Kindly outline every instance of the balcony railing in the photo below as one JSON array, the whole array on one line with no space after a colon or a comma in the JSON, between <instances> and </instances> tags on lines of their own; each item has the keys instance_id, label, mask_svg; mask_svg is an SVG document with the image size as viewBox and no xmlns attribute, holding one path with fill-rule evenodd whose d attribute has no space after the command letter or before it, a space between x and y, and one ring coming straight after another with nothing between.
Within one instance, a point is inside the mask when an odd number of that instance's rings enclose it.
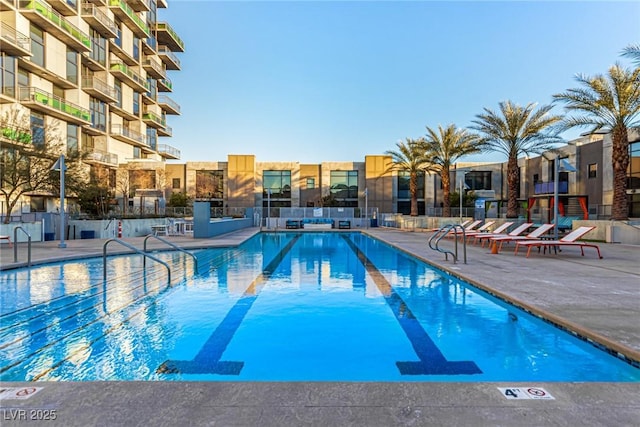
<instances>
[{"instance_id":1,"label":"balcony railing","mask_svg":"<svg viewBox=\"0 0 640 427\"><path fill-rule=\"evenodd\" d=\"M166 126L166 120L155 113L150 111L146 111L145 113L144 111L142 118L144 122L154 127L162 127Z\"/></svg>"},{"instance_id":2,"label":"balcony railing","mask_svg":"<svg viewBox=\"0 0 640 427\"><path fill-rule=\"evenodd\" d=\"M145 91L149 91L149 85L147 81L141 76L137 73L132 70L125 64L121 61L112 61L110 67L110 71L113 73L126 78L128 80L138 86L138 88L142 89Z\"/></svg>"},{"instance_id":3,"label":"balcony railing","mask_svg":"<svg viewBox=\"0 0 640 427\"><path fill-rule=\"evenodd\" d=\"M14 143L25 144L30 144L32 140L31 129L7 125L0 127L0 138Z\"/></svg>"},{"instance_id":4,"label":"balcony railing","mask_svg":"<svg viewBox=\"0 0 640 427\"><path fill-rule=\"evenodd\" d=\"M174 101L166 95L158 95L158 103L161 107L165 111L169 114L173 114L180 115L180 106Z\"/></svg>"},{"instance_id":5,"label":"balcony railing","mask_svg":"<svg viewBox=\"0 0 640 427\"><path fill-rule=\"evenodd\" d=\"M159 136L171 137L172 135L172 129L170 126L166 126L157 129L157 132Z\"/></svg>"},{"instance_id":6,"label":"balcony railing","mask_svg":"<svg viewBox=\"0 0 640 427\"><path fill-rule=\"evenodd\" d=\"M158 78L163 78L166 76L166 72L162 63L151 57L146 57L143 63L143 67L147 72L149 74L153 77L157 79Z\"/></svg>"},{"instance_id":7,"label":"balcony railing","mask_svg":"<svg viewBox=\"0 0 640 427\"><path fill-rule=\"evenodd\" d=\"M90 37L50 7L47 3L42 0L21 0L20 5L23 11L30 12L35 21L40 23L47 27L45 29L57 35L67 43L72 45L80 51L91 51L91 41Z\"/></svg>"},{"instance_id":8,"label":"balcony railing","mask_svg":"<svg viewBox=\"0 0 640 427\"><path fill-rule=\"evenodd\" d=\"M47 0L52 6L55 9L63 15L67 16L71 16L77 14L77 0Z\"/></svg>"},{"instance_id":9,"label":"balcony railing","mask_svg":"<svg viewBox=\"0 0 640 427\"><path fill-rule=\"evenodd\" d=\"M156 22L156 35L159 42L163 44L168 46L172 51L184 52L184 43L181 39L169 24L165 22Z\"/></svg>"},{"instance_id":10,"label":"balcony railing","mask_svg":"<svg viewBox=\"0 0 640 427\"><path fill-rule=\"evenodd\" d=\"M19 32L14 28L4 22L2 22L0 26L0 38L2 42L2 50L13 56L27 56L31 54L30 38L27 36Z\"/></svg>"},{"instance_id":11,"label":"balcony railing","mask_svg":"<svg viewBox=\"0 0 640 427\"><path fill-rule=\"evenodd\" d=\"M109 85L102 80L94 76L84 76L82 79L82 89L94 96L104 101L109 102L113 102L117 100L117 92L115 87Z\"/></svg>"},{"instance_id":12,"label":"balcony railing","mask_svg":"<svg viewBox=\"0 0 640 427\"><path fill-rule=\"evenodd\" d=\"M181 151L176 148L167 144L158 144L158 152L165 157L171 158L174 159L180 159L181 155Z\"/></svg>"},{"instance_id":13,"label":"balcony railing","mask_svg":"<svg viewBox=\"0 0 640 427\"><path fill-rule=\"evenodd\" d=\"M91 119L90 111L57 96L51 93L46 92L38 88L30 87L21 87L19 94L19 102L33 103L27 106L38 109L59 118L65 119L70 116L84 122L83 124L90 123ZM57 112L65 114L64 115L56 114ZM44 108L36 108L41 105Z\"/></svg>"},{"instance_id":14,"label":"balcony railing","mask_svg":"<svg viewBox=\"0 0 640 427\"><path fill-rule=\"evenodd\" d=\"M554 181L549 182L538 182L534 184L534 194L552 194L555 192L554 187ZM568 194L568 181L558 181L558 194Z\"/></svg>"},{"instance_id":15,"label":"balcony railing","mask_svg":"<svg viewBox=\"0 0 640 427\"><path fill-rule=\"evenodd\" d=\"M158 86L158 90L162 92L172 92L172 83L170 79L166 78L162 79L158 79L157 82Z\"/></svg>"},{"instance_id":16,"label":"balcony railing","mask_svg":"<svg viewBox=\"0 0 640 427\"><path fill-rule=\"evenodd\" d=\"M127 128L122 125L118 124L111 124L111 134L114 136L120 136L132 141L134 141L144 146L148 146L147 139L146 135L142 134L138 132Z\"/></svg>"},{"instance_id":17,"label":"balcony railing","mask_svg":"<svg viewBox=\"0 0 640 427\"><path fill-rule=\"evenodd\" d=\"M180 61L174 53L169 49L165 46L158 46L158 54L165 64L168 70L180 70L181 66Z\"/></svg>"},{"instance_id":18,"label":"balcony railing","mask_svg":"<svg viewBox=\"0 0 640 427\"><path fill-rule=\"evenodd\" d=\"M82 4L81 11L81 16L95 28L100 34L106 38L114 38L118 36L118 28L113 20L101 10L93 4L86 1Z\"/></svg>"},{"instance_id":19,"label":"balcony railing","mask_svg":"<svg viewBox=\"0 0 640 427\"><path fill-rule=\"evenodd\" d=\"M135 25L132 27L130 27L137 36L142 37L147 37L151 34L147 25L130 7L125 0L109 0L108 5L114 12L117 15L122 19L128 17Z\"/></svg>"},{"instance_id":20,"label":"balcony railing","mask_svg":"<svg viewBox=\"0 0 640 427\"><path fill-rule=\"evenodd\" d=\"M118 165L118 157L116 154L110 153L100 150L95 149L88 152L86 158L86 162L96 162L109 165L116 166Z\"/></svg>"}]
</instances>

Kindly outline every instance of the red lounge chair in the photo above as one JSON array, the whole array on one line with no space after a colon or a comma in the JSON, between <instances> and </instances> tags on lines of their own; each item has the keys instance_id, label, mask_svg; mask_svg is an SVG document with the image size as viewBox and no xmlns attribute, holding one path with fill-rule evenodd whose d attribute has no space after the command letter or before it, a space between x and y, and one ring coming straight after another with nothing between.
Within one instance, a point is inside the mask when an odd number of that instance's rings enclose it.
<instances>
[{"instance_id":1,"label":"red lounge chair","mask_svg":"<svg viewBox=\"0 0 640 427\"><path fill-rule=\"evenodd\" d=\"M516 241L527 240L538 240L546 233L553 228L554 228L555 224L547 223L549 224L543 224L530 233L524 236L519 235L515 236L511 236L495 237L490 240L496 245L499 241L498 253L502 248L504 242Z\"/></svg>"},{"instance_id":2,"label":"red lounge chair","mask_svg":"<svg viewBox=\"0 0 640 427\"><path fill-rule=\"evenodd\" d=\"M476 235L474 243L477 243L480 239L482 244L481 246L484 247L484 242L489 239L497 237L506 236L516 236L521 234L533 225L533 223L523 223L510 232L506 234L498 234L498 235L491 233L484 234L480 235Z\"/></svg>"},{"instance_id":3,"label":"red lounge chair","mask_svg":"<svg viewBox=\"0 0 640 427\"><path fill-rule=\"evenodd\" d=\"M10 236L6 235L0 235L0 240L6 240L8 241L8 245L11 249L12 245L12 242L10 238Z\"/></svg>"},{"instance_id":4,"label":"red lounge chair","mask_svg":"<svg viewBox=\"0 0 640 427\"><path fill-rule=\"evenodd\" d=\"M598 245L591 243L576 241L581 237L596 228L592 226L582 226L574 230L559 240L544 240L524 241L516 242L515 254L516 256L520 246L524 246L528 247L526 258L529 257L531 248L535 247L542 248L552 247L567 246L576 246L580 247L582 256L584 256L584 247L592 247L596 249L599 258L602 259L601 253Z\"/></svg>"},{"instance_id":5,"label":"red lounge chair","mask_svg":"<svg viewBox=\"0 0 640 427\"><path fill-rule=\"evenodd\" d=\"M470 239L474 238L474 245L478 240L478 236L486 236L491 235L495 236L502 235L514 222L505 222L499 226L494 230L490 232L470 232L465 235ZM495 221L491 221L492 225Z\"/></svg>"}]
</instances>

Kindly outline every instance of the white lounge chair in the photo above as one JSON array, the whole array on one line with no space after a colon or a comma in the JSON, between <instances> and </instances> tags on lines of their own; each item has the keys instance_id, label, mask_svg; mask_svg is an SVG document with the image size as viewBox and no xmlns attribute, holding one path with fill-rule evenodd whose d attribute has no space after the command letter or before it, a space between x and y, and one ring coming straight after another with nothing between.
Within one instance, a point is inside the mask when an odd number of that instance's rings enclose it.
<instances>
[{"instance_id":1,"label":"white lounge chair","mask_svg":"<svg viewBox=\"0 0 640 427\"><path fill-rule=\"evenodd\" d=\"M580 247L582 256L584 256L584 247L592 247L596 249L599 258L602 259L601 253L598 245L592 243L577 241L577 240L596 227L590 226L582 226L574 230L562 238L557 240L542 240L524 241L516 242L516 246L514 255L517 255L520 246L524 246L528 248L526 257L529 257L531 248L535 247L542 248L547 248L563 246L575 246Z\"/></svg>"}]
</instances>

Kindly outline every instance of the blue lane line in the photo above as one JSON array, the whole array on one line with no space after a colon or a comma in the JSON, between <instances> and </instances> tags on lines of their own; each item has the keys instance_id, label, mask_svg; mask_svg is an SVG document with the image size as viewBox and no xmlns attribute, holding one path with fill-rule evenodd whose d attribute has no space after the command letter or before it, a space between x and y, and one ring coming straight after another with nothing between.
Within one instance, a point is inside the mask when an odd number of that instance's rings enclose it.
<instances>
[{"instance_id":1,"label":"blue lane line","mask_svg":"<svg viewBox=\"0 0 640 427\"><path fill-rule=\"evenodd\" d=\"M220 361L222 355L267 281L300 237L299 233L284 247L264 269L262 273L252 282L239 299L229 311L223 320L214 331L194 359L189 361L179 360L167 360L158 367L155 372L165 374L175 374L179 373L190 374L204 374L239 375L244 365L242 361Z\"/></svg>"},{"instance_id":2,"label":"blue lane line","mask_svg":"<svg viewBox=\"0 0 640 427\"><path fill-rule=\"evenodd\" d=\"M407 305L383 275L360 249L346 236L342 236L349 246L355 253L382 294L413 347L420 361L399 361L395 363L402 375L461 375L478 374L483 373L473 361L448 361L430 337Z\"/></svg>"}]
</instances>

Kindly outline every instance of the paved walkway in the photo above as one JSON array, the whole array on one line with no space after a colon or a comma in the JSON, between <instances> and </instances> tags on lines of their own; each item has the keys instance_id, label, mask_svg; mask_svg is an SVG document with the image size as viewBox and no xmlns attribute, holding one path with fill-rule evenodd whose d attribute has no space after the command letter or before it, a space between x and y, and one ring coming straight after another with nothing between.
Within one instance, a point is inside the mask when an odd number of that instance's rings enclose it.
<instances>
[{"instance_id":1,"label":"paved walkway","mask_svg":"<svg viewBox=\"0 0 640 427\"><path fill-rule=\"evenodd\" d=\"M367 383L281 382L277 383L127 382L62 382L58 383L3 383L1 388L44 387L28 400L2 400L2 425L27 425L31 417L55 412L56 419L47 424L64 426L81 425L199 425L248 426L351 425L368 426L420 425L439 426L549 425L636 426L640 417L640 383ZM513 255L512 246L497 255L487 249L471 246L467 252L467 263L446 261L443 254L427 249L427 234L372 227L366 232L470 282L483 289L607 346L633 360L640 361L640 246L600 244L603 259L598 259L594 251L587 248L583 258L578 248L564 248L560 254ZM58 242L37 242L32 246L32 261L36 263L102 254L104 240L68 240L66 249L57 248ZM249 229L212 239L195 239L188 237L168 237L170 241L184 247L226 246L239 244L259 230ZM556 400L508 400L497 387L531 387L544 387ZM0 268L13 267L13 250L3 243L0 247ZM19 244L18 261L26 260L26 244ZM148 245L154 249L168 246L152 238ZM145 238L133 238L126 241L140 247ZM109 244L109 254L119 251L116 244Z\"/></svg>"}]
</instances>

